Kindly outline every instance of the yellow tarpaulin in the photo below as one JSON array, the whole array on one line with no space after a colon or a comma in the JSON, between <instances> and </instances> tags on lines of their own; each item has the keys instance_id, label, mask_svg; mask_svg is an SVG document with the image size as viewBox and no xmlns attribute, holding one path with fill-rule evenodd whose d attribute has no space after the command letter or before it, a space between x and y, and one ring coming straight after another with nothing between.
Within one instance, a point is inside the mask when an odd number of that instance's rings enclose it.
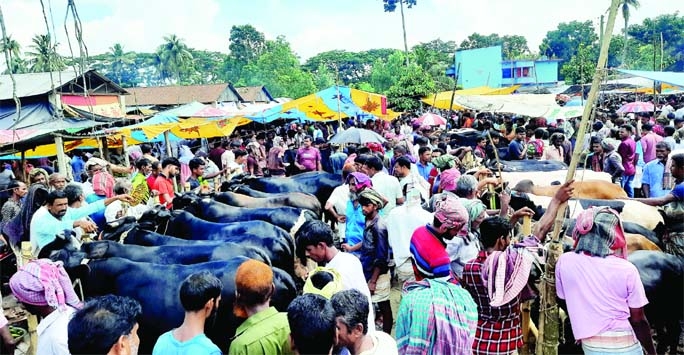
<instances>
[{"instance_id":1,"label":"yellow tarpaulin","mask_svg":"<svg viewBox=\"0 0 684 355\"><path fill-rule=\"evenodd\" d=\"M331 110L321 97L316 94L313 94L282 104L281 112L286 112L295 109L301 111L310 119L316 121L326 121L335 120L339 118L346 118L348 117L344 112L340 112Z\"/></svg>"},{"instance_id":2,"label":"yellow tarpaulin","mask_svg":"<svg viewBox=\"0 0 684 355\"><path fill-rule=\"evenodd\" d=\"M456 96L486 95L508 95L512 93L520 87L519 85L502 88L493 88L485 86L481 87L459 90L454 91ZM442 109L452 109L451 103L452 91L444 91L435 95L431 95L421 100L425 103L434 107ZM461 106L454 102L453 109L458 110L465 109Z\"/></svg>"}]
</instances>

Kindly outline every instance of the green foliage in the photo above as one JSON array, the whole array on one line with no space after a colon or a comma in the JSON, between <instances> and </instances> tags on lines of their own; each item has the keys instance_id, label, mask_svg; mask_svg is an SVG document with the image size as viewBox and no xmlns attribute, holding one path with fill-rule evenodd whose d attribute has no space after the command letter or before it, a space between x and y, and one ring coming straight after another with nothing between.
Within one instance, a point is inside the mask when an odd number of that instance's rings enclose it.
<instances>
[{"instance_id":1,"label":"green foliage","mask_svg":"<svg viewBox=\"0 0 684 355\"><path fill-rule=\"evenodd\" d=\"M411 8L416 5L417 5L417 0L383 0L384 11L387 12L393 12L396 10L397 6L400 2L402 2L407 5L407 8Z\"/></svg>"},{"instance_id":2,"label":"green foliage","mask_svg":"<svg viewBox=\"0 0 684 355\"><path fill-rule=\"evenodd\" d=\"M598 57L598 51L596 47L592 46L585 46L584 44L580 44L576 54L566 63L561 68L561 73L565 78L566 84L582 84L591 82L596 68Z\"/></svg>"},{"instance_id":3,"label":"green foliage","mask_svg":"<svg viewBox=\"0 0 684 355\"><path fill-rule=\"evenodd\" d=\"M122 84L122 78L125 67L133 63L130 53L126 53L123 49L122 45L117 42L114 46L110 47L108 55L108 59L110 63L110 71L116 78L117 83L120 85Z\"/></svg>"},{"instance_id":4,"label":"green foliage","mask_svg":"<svg viewBox=\"0 0 684 355\"><path fill-rule=\"evenodd\" d=\"M319 91L329 87L335 85L336 81L335 78L335 74L331 71L324 65L320 65L315 72L311 74L313 78L315 87Z\"/></svg>"},{"instance_id":5,"label":"green foliage","mask_svg":"<svg viewBox=\"0 0 684 355\"><path fill-rule=\"evenodd\" d=\"M176 80L176 84L180 85L183 83L182 78L192 72L193 68L193 57L186 44L178 37L174 34L164 37L165 43L158 47L157 52L158 57L155 61L161 72L167 77L173 76Z\"/></svg>"},{"instance_id":6,"label":"green foliage","mask_svg":"<svg viewBox=\"0 0 684 355\"><path fill-rule=\"evenodd\" d=\"M230 41L229 48L231 56L240 64L246 65L255 61L266 49L266 42L264 34L256 30L252 25L246 24L247 25L233 26L230 31Z\"/></svg>"},{"instance_id":7,"label":"green foliage","mask_svg":"<svg viewBox=\"0 0 684 355\"><path fill-rule=\"evenodd\" d=\"M248 85L265 85L274 97L287 97L298 98L310 94L316 90L315 83L311 74L302 70L298 58L292 51L288 42L283 37L279 37L274 41L266 41L266 48L256 61L246 65L243 69L242 80Z\"/></svg>"},{"instance_id":8,"label":"green foliage","mask_svg":"<svg viewBox=\"0 0 684 355\"><path fill-rule=\"evenodd\" d=\"M60 71L65 68L64 60L62 58L56 51L57 43L53 43L49 34L44 35L35 35L32 39L32 43L30 47L32 51L26 53L29 59L29 63L31 72L41 72Z\"/></svg>"},{"instance_id":9,"label":"green foliage","mask_svg":"<svg viewBox=\"0 0 684 355\"><path fill-rule=\"evenodd\" d=\"M482 35L476 32L471 35L460 44L460 49L472 49L483 48L500 45L502 46L502 52L504 59L518 59L526 54L530 53L526 38L519 35L509 35L499 36L498 34Z\"/></svg>"},{"instance_id":10,"label":"green foliage","mask_svg":"<svg viewBox=\"0 0 684 355\"><path fill-rule=\"evenodd\" d=\"M421 106L420 99L435 92L435 84L431 77L420 67L416 65L409 65L404 73L397 81L386 93L390 107L396 110L401 111L415 110Z\"/></svg>"},{"instance_id":11,"label":"green foliage","mask_svg":"<svg viewBox=\"0 0 684 355\"><path fill-rule=\"evenodd\" d=\"M540 53L549 57L561 59L566 62L570 60L570 58L576 54L581 44L587 47L595 44L598 40L598 36L591 21L580 22L578 21L574 21L567 23L560 23L555 31L548 31L540 46Z\"/></svg>"},{"instance_id":12,"label":"green foliage","mask_svg":"<svg viewBox=\"0 0 684 355\"><path fill-rule=\"evenodd\" d=\"M392 87L400 78L406 72L407 68L404 63L406 59L404 54L400 51L396 51L386 59L388 60L377 59L373 65L370 77L370 84L378 93L384 93Z\"/></svg>"},{"instance_id":13,"label":"green foliage","mask_svg":"<svg viewBox=\"0 0 684 355\"><path fill-rule=\"evenodd\" d=\"M642 24L631 25L628 30L629 35L640 45L653 44L654 38L658 48L660 43L660 35L662 32L664 50L667 56L671 57L674 62L670 65L664 68L664 70L673 71L684 71L684 35L684 17L677 12L671 14L661 15L655 18L648 18L644 20Z\"/></svg>"}]
</instances>

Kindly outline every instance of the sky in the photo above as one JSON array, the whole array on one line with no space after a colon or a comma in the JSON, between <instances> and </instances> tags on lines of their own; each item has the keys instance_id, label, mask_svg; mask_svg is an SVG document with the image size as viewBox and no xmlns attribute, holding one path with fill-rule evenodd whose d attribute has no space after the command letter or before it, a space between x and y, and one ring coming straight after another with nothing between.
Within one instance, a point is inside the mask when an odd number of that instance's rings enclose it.
<instances>
[{"instance_id":1,"label":"sky","mask_svg":"<svg viewBox=\"0 0 684 355\"><path fill-rule=\"evenodd\" d=\"M163 42L163 36L176 33L191 48L228 53L229 32L232 25L251 24L269 39L284 35L302 61L320 52L336 49L359 51L375 48L403 48L400 13L384 13L381 0L180 0L74 0L83 28L84 41L91 55L105 53L114 43L121 43L126 51L151 52ZM439 38L445 41L452 40L459 44L470 34L477 32L481 34L521 35L527 38L530 49L535 52L548 31L554 30L560 22L591 20L598 29L599 18L609 8L610 0L469 0L418 0L416 7L405 9L408 46ZM0 8L4 14L6 30L27 52L33 35L47 33L40 0L0 0ZM67 0L43 0L50 33L55 33L61 55L70 55L65 27L65 23L77 57L78 49L74 35L74 21L71 14L65 19ZM677 11L684 14L684 0L640 0L641 7L633 12L629 23L640 23L643 19ZM615 33L619 33L624 23L622 17L617 17Z\"/></svg>"}]
</instances>

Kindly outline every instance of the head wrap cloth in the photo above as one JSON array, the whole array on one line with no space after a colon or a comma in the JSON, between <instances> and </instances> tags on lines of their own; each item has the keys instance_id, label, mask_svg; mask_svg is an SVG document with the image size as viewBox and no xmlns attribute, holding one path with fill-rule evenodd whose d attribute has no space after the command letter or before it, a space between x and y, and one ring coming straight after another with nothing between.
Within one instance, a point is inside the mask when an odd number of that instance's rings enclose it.
<instances>
[{"instance_id":1,"label":"head wrap cloth","mask_svg":"<svg viewBox=\"0 0 684 355\"><path fill-rule=\"evenodd\" d=\"M576 253L585 252L593 256L604 257L613 254L624 259L627 257L627 244L621 219L616 211L605 206L603 207L593 207L584 211L577 217L575 227L572 234L573 239L575 242L574 248Z\"/></svg>"},{"instance_id":2,"label":"head wrap cloth","mask_svg":"<svg viewBox=\"0 0 684 355\"><path fill-rule=\"evenodd\" d=\"M81 304L72 286L71 281L64 268L61 262L54 262L48 259L38 259L30 262L25 265L11 277L9 284L13 294L20 302L37 306L50 306L57 309L69 305L73 307L80 308Z\"/></svg>"}]
</instances>

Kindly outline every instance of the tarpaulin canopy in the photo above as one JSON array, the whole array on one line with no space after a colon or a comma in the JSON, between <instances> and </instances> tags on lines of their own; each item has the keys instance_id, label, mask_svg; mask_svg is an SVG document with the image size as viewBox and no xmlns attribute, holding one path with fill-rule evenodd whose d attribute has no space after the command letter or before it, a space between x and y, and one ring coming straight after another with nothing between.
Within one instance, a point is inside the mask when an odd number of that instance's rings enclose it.
<instances>
[{"instance_id":1,"label":"tarpaulin canopy","mask_svg":"<svg viewBox=\"0 0 684 355\"><path fill-rule=\"evenodd\" d=\"M470 109L480 111L515 114L533 117L545 117L549 121L581 116L584 110L584 106L561 107L555 103L555 95L551 94L517 94L513 95L500 95L496 96L488 95L456 96L454 102L460 106Z\"/></svg>"},{"instance_id":2,"label":"tarpaulin canopy","mask_svg":"<svg viewBox=\"0 0 684 355\"><path fill-rule=\"evenodd\" d=\"M159 141L164 132L168 131L175 137L170 137L172 140L229 136L240 121L228 117L228 112L197 102L193 102L173 109L160 112L144 122L116 129L105 130L104 133L118 136L123 135L140 142Z\"/></svg>"},{"instance_id":3,"label":"tarpaulin canopy","mask_svg":"<svg viewBox=\"0 0 684 355\"><path fill-rule=\"evenodd\" d=\"M301 121L330 121L355 116L370 114L376 117L386 119L386 117L399 115L387 109L387 100L385 96L354 89L343 86L334 86L313 94L268 108L243 116L259 123L270 123L279 119L293 119Z\"/></svg>"},{"instance_id":4,"label":"tarpaulin canopy","mask_svg":"<svg viewBox=\"0 0 684 355\"><path fill-rule=\"evenodd\" d=\"M677 72L655 71L628 70L628 69L615 69L618 71L629 75L636 76L676 86L684 87L684 72Z\"/></svg>"},{"instance_id":5,"label":"tarpaulin canopy","mask_svg":"<svg viewBox=\"0 0 684 355\"><path fill-rule=\"evenodd\" d=\"M512 93L520 87L519 85L502 88L494 88L486 86L460 90L455 90L455 95L463 96L478 95L508 95ZM452 107L451 103L452 91L443 91L435 95L431 95L421 100L424 102L434 107L442 109L451 109ZM453 109L461 109L464 108L454 104Z\"/></svg>"}]
</instances>

